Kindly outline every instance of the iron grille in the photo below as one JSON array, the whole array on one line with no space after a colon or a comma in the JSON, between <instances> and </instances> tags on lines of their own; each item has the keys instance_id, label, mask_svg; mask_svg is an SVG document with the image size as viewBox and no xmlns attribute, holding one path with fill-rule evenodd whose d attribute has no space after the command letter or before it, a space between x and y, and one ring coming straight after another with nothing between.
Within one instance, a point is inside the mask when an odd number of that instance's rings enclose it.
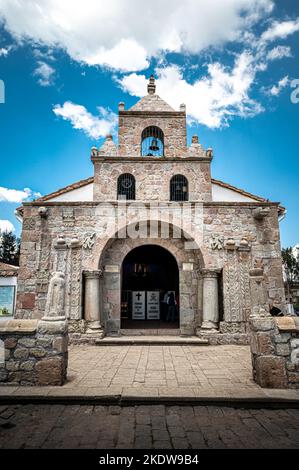
<instances>
[{"instance_id":1,"label":"iron grille","mask_svg":"<svg viewBox=\"0 0 299 470\"><path fill-rule=\"evenodd\" d=\"M159 127L155 126L149 126L143 130L141 137L141 156L164 156L164 136L163 132Z\"/></svg>"},{"instance_id":2,"label":"iron grille","mask_svg":"<svg viewBox=\"0 0 299 470\"><path fill-rule=\"evenodd\" d=\"M173 201L187 201L188 199L188 181L186 177L182 175L175 175L171 178L170 183L170 200Z\"/></svg>"},{"instance_id":3,"label":"iron grille","mask_svg":"<svg viewBox=\"0 0 299 470\"><path fill-rule=\"evenodd\" d=\"M117 199L130 200L135 200L135 177L130 174L126 173L119 176L117 184Z\"/></svg>"}]
</instances>

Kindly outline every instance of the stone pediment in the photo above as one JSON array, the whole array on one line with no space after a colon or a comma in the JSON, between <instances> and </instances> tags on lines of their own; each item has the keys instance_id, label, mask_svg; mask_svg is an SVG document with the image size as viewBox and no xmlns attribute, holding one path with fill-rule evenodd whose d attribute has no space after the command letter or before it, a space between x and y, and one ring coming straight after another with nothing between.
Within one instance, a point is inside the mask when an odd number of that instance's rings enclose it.
<instances>
[{"instance_id":1,"label":"stone pediment","mask_svg":"<svg viewBox=\"0 0 299 470\"><path fill-rule=\"evenodd\" d=\"M175 112L175 110L161 98L156 94L150 94L142 98L132 107L131 107L129 111L150 112Z\"/></svg>"}]
</instances>

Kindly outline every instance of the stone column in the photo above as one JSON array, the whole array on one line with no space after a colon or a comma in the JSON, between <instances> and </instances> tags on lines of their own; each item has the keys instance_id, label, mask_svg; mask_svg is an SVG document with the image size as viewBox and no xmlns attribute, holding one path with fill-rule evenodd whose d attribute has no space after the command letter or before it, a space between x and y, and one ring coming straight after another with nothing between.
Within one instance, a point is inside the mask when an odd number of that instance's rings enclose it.
<instances>
[{"instance_id":1,"label":"stone column","mask_svg":"<svg viewBox=\"0 0 299 470\"><path fill-rule=\"evenodd\" d=\"M203 281L203 321L201 326L201 330L209 333L218 331L219 316L218 293L218 275L220 271L219 269L202 269Z\"/></svg>"},{"instance_id":2,"label":"stone column","mask_svg":"<svg viewBox=\"0 0 299 470\"><path fill-rule=\"evenodd\" d=\"M98 270L96 271L84 271L85 289L84 309L85 315L85 319L88 323L87 334L93 334L103 336L103 329L101 325L100 300L100 279L102 272Z\"/></svg>"}]
</instances>

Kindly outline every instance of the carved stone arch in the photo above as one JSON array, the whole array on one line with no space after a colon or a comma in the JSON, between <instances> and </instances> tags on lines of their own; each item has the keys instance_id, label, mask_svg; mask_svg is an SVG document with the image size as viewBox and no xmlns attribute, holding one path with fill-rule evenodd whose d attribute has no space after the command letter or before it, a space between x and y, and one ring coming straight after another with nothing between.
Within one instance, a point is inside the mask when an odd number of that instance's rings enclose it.
<instances>
[{"instance_id":1,"label":"carved stone arch","mask_svg":"<svg viewBox=\"0 0 299 470\"><path fill-rule=\"evenodd\" d=\"M120 327L121 284L121 274L122 264L127 254L137 247L144 245L156 245L165 249L171 253L177 262L179 273L180 309L180 330L182 335L192 335L198 325L201 308L198 292L200 280L199 272L204 266L203 256L200 249L195 246L191 249L186 249L186 239L140 238L117 238L117 233L116 236L108 240L102 252L99 262L99 268L103 270L103 276L101 280L102 312L102 322L108 335L119 335Z\"/></svg>"}]
</instances>

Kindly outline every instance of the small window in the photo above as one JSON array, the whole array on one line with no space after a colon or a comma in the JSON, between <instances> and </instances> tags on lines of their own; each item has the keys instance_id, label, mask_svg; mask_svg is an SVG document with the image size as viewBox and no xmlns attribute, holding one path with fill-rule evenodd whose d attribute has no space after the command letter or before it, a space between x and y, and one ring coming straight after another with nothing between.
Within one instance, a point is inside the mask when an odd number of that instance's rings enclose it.
<instances>
[{"instance_id":1,"label":"small window","mask_svg":"<svg viewBox=\"0 0 299 470\"><path fill-rule=\"evenodd\" d=\"M141 137L141 156L164 156L164 136L163 132L159 127L153 126L149 126L143 130Z\"/></svg>"},{"instance_id":2,"label":"small window","mask_svg":"<svg viewBox=\"0 0 299 470\"><path fill-rule=\"evenodd\" d=\"M170 183L170 201L187 201L188 199L188 181L186 177L182 175L176 175L171 178Z\"/></svg>"},{"instance_id":3,"label":"small window","mask_svg":"<svg viewBox=\"0 0 299 470\"><path fill-rule=\"evenodd\" d=\"M14 312L15 304L15 286L11 285L5 285L1 286L0 287L0 317L3 316L3 317L8 316L13 316Z\"/></svg>"},{"instance_id":4,"label":"small window","mask_svg":"<svg viewBox=\"0 0 299 470\"><path fill-rule=\"evenodd\" d=\"M135 178L133 175L129 174L126 173L119 176L117 186L117 199L122 200L135 200Z\"/></svg>"}]
</instances>

